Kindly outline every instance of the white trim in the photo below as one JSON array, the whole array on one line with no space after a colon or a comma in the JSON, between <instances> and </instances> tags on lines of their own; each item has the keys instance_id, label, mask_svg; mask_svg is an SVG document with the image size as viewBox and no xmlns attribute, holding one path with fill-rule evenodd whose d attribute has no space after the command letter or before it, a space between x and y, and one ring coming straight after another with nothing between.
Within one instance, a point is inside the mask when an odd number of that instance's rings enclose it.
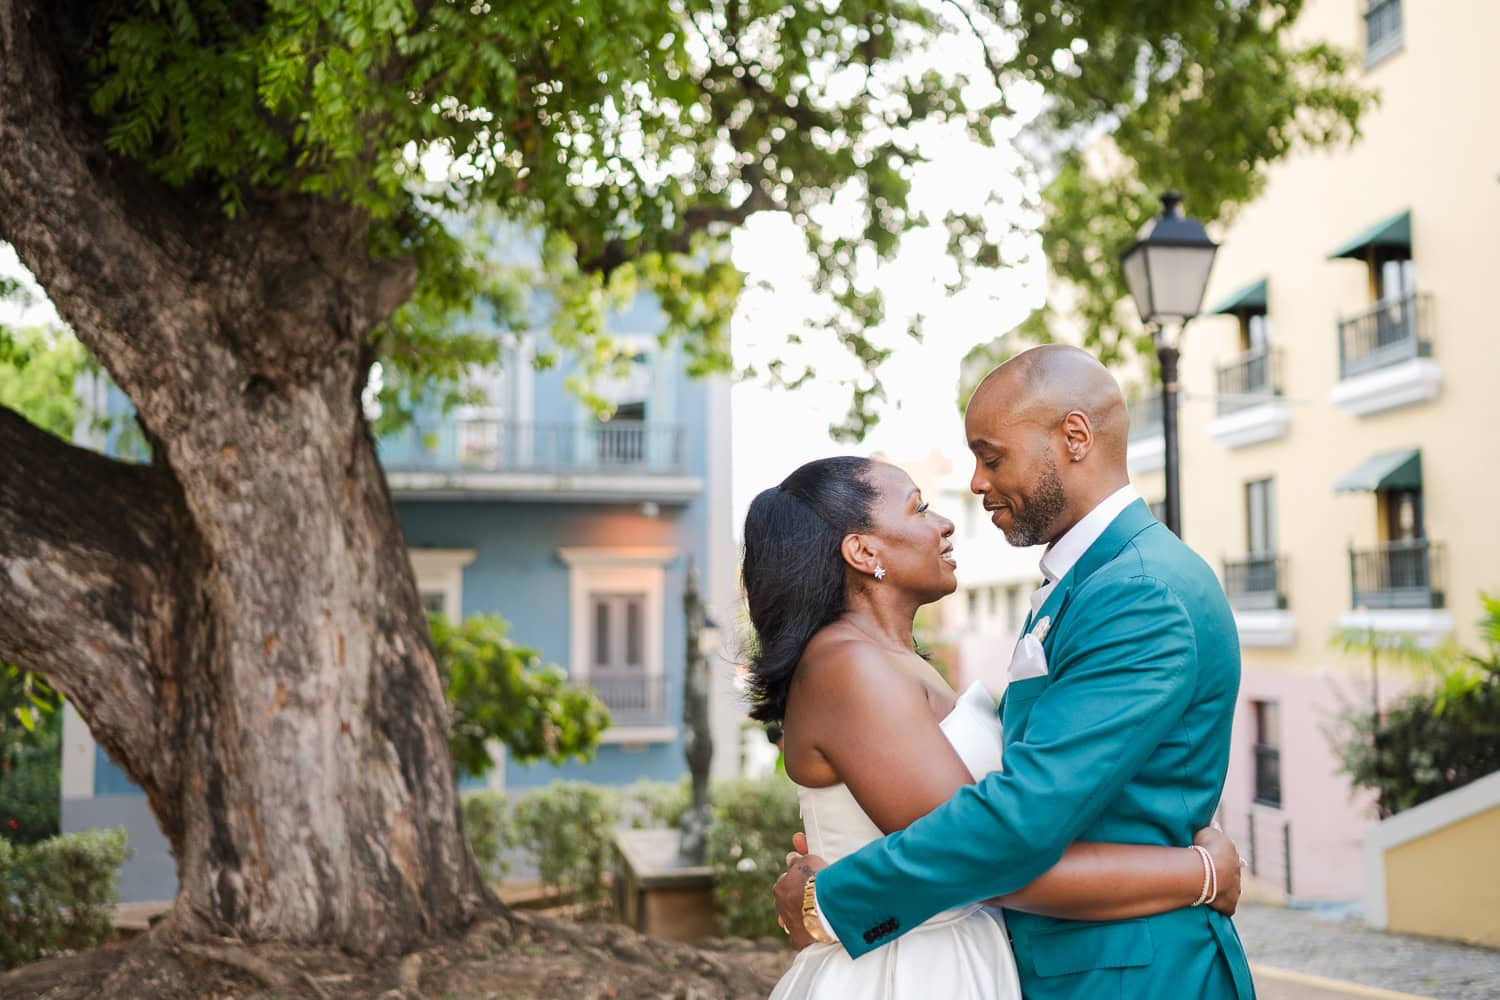
<instances>
[{"instance_id":1,"label":"white trim","mask_svg":"<svg viewBox=\"0 0 1500 1000\"><path fill-rule=\"evenodd\" d=\"M1435 399L1441 390L1442 370L1437 361L1429 358L1414 358L1396 365L1371 371L1338 381L1330 393L1330 402L1350 415L1362 417Z\"/></svg>"},{"instance_id":2,"label":"white trim","mask_svg":"<svg viewBox=\"0 0 1500 1000\"><path fill-rule=\"evenodd\" d=\"M1290 409L1285 401L1278 398L1218 417L1211 422L1208 429L1210 436L1220 445L1227 448L1236 449L1281 438L1287 433L1290 423Z\"/></svg>"},{"instance_id":3,"label":"white trim","mask_svg":"<svg viewBox=\"0 0 1500 1000\"><path fill-rule=\"evenodd\" d=\"M63 706L63 722L61 764L61 796L63 800L90 799L95 797L96 744L86 723L70 702L65 702Z\"/></svg>"},{"instance_id":4,"label":"white trim","mask_svg":"<svg viewBox=\"0 0 1500 1000\"><path fill-rule=\"evenodd\" d=\"M586 684L590 674L591 622L588 612L590 595L599 592L629 592L645 594L644 674L651 678L665 674L664 652L665 630L664 608L665 592L665 566L677 557L677 551L671 548L638 546L611 548L564 547L557 550L558 556L569 568L569 629L570 637L569 676L576 681ZM675 729L664 727L613 727L600 735L603 743L636 743L669 742L676 737Z\"/></svg>"},{"instance_id":5,"label":"white trim","mask_svg":"<svg viewBox=\"0 0 1500 1000\"><path fill-rule=\"evenodd\" d=\"M1296 645L1296 613L1288 610L1235 610L1233 614L1242 647L1267 648L1284 648Z\"/></svg>"},{"instance_id":6,"label":"white trim","mask_svg":"<svg viewBox=\"0 0 1500 1000\"><path fill-rule=\"evenodd\" d=\"M704 481L700 477L681 476L580 474L458 471L434 472L391 472L386 476L392 492L403 496L435 499L473 497L586 502L634 502L687 503L704 490Z\"/></svg>"},{"instance_id":7,"label":"white trim","mask_svg":"<svg viewBox=\"0 0 1500 1000\"><path fill-rule=\"evenodd\" d=\"M1437 645L1454 634L1454 622L1451 612L1445 609L1356 609L1342 613L1339 623L1341 629L1395 633L1413 637L1419 645L1430 647Z\"/></svg>"},{"instance_id":8,"label":"white trim","mask_svg":"<svg viewBox=\"0 0 1500 1000\"><path fill-rule=\"evenodd\" d=\"M1388 918L1386 891L1386 854L1397 846L1434 833L1484 812L1500 807L1500 771L1478 779L1462 787L1400 813L1388 819L1367 825L1365 839L1366 884L1363 905L1366 920L1373 926L1385 928Z\"/></svg>"},{"instance_id":9,"label":"white trim","mask_svg":"<svg viewBox=\"0 0 1500 1000\"><path fill-rule=\"evenodd\" d=\"M1140 438L1128 442L1127 453L1129 467L1134 471L1140 473L1148 473L1163 469L1165 465L1165 449L1164 436L1158 435Z\"/></svg>"},{"instance_id":10,"label":"white trim","mask_svg":"<svg viewBox=\"0 0 1500 1000\"><path fill-rule=\"evenodd\" d=\"M476 559L476 551L471 549L424 549L414 548L409 550L409 556L419 592L441 592L444 597L443 615L455 622L463 617L462 591L463 587L463 570Z\"/></svg>"}]
</instances>

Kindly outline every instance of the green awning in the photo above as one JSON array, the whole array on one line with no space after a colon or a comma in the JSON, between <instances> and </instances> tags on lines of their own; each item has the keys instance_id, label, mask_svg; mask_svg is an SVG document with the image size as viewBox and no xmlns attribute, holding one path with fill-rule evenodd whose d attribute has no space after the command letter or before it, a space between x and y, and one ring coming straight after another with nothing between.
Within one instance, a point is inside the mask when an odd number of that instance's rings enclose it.
<instances>
[{"instance_id":1,"label":"green awning","mask_svg":"<svg viewBox=\"0 0 1500 1000\"><path fill-rule=\"evenodd\" d=\"M1328 259L1346 258L1360 260L1365 260L1369 248L1392 247L1407 248L1411 247L1411 228L1410 211L1408 210L1367 228L1328 255Z\"/></svg>"},{"instance_id":2,"label":"green awning","mask_svg":"<svg viewBox=\"0 0 1500 1000\"><path fill-rule=\"evenodd\" d=\"M1422 482L1420 449L1408 449L1374 455L1338 481L1333 488L1336 493L1357 492L1372 492L1380 490L1411 488L1420 488Z\"/></svg>"},{"instance_id":3,"label":"green awning","mask_svg":"<svg viewBox=\"0 0 1500 1000\"><path fill-rule=\"evenodd\" d=\"M1263 278L1236 291L1210 310L1209 314L1232 314L1244 310L1254 312L1264 312L1267 307L1267 280Z\"/></svg>"}]
</instances>

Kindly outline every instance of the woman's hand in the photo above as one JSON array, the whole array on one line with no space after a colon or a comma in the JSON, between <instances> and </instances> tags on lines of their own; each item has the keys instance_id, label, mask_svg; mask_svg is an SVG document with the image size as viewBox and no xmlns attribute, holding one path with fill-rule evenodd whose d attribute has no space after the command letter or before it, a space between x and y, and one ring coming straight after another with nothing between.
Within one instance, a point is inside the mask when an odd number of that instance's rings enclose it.
<instances>
[{"instance_id":1,"label":"woman's hand","mask_svg":"<svg viewBox=\"0 0 1500 1000\"><path fill-rule=\"evenodd\" d=\"M1236 910L1241 893L1241 881L1243 862L1233 841L1221 830L1216 827L1210 827L1197 831L1193 843L1208 850L1218 881L1218 893L1213 902L1206 905L1227 916L1232 916Z\"/></svg>"}]
</instances>

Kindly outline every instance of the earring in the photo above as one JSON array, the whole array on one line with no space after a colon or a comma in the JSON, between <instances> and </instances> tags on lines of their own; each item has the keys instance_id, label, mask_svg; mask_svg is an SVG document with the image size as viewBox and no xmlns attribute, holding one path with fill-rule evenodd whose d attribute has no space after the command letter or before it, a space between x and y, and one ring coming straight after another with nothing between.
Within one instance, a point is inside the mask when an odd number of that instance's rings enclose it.
<instances>
[{"instance_id":1,"label":"earring","mask_svg":"<svg viewBox=\"0 0 1500 1000\"><path fill-rule=\"evenodd\" d=\"M878 581L884 579L886 575L886 571L883 566L877 564L873 574Z\"/></svg>"},{"instance_id":2,"label":"earring","mask_svg":"<svg viewBox=\"0 0 1500 1000\"><path fill-rule=\"evenodd\" d=\"M1071 460L1075 463L1081 460L1081 455L1074 453Z\"/></svg>"}]
</instances>

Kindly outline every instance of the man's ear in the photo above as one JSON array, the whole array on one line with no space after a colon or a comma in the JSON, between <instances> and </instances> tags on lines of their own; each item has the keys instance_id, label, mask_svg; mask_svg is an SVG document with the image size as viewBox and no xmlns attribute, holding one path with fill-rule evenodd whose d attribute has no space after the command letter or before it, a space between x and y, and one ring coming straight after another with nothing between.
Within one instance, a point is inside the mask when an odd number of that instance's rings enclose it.
<instances>
[{"instance_id":1,"label":"man's ear","mask_svg":"<svg viewBox=\"0 0 1500 1000\"><path fill-rule=\"evenodd\" d=\"M877 551L871 545L872 539L865 535L857 533L852 533L845 536L841 544L841 553L847 565L859 572L873 577L880 560Z\"/></svg>"}]
</instances>

